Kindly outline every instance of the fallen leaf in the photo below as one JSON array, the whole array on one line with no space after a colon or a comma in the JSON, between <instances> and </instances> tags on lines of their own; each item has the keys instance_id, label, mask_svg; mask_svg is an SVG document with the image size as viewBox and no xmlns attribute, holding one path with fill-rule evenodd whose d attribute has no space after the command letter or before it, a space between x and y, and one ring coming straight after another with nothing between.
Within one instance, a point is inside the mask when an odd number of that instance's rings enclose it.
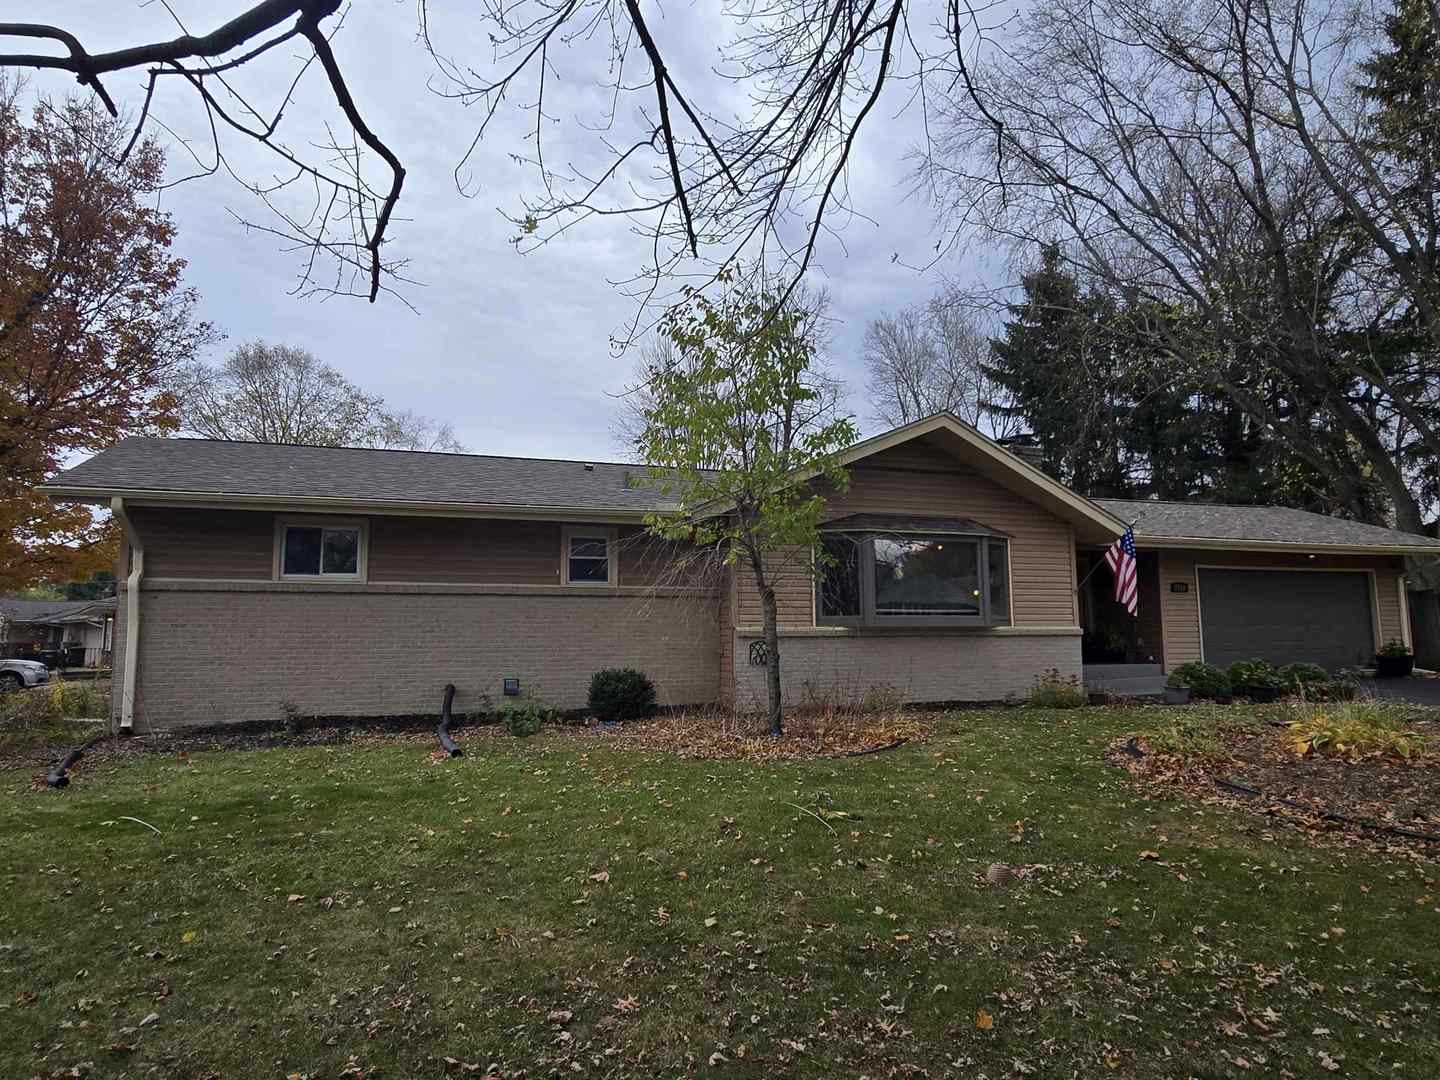
<instances>
[{"instance_id":1,"label":"fallen leaf","mask_svg":"<svg viewBox=\"0 0 1440 1080\"><path fill-rule=\"evenodd\" d=\"M287 896L287 902L292 903L302 902L305 898L305 894L298 894L292 893Z\"/></svg>"},{"instance_id":2,"label":"fallen leaf","mask_svg":"<svg viewBox=\"0 0 1440 1080\"><path fill-rule=\"evenodd\" d=\"M140 1021L139 1026L142 1027L149 1025L160 1020L160 1015L154 1011L148 1014Z\"/></svg>"},{"instance_id":3,"label":"fallen leaf","mask_svg":"<svg viewBox=\"0 0 1440 1080\"><path fill-rule=\"evenodd\" d=\"M614 1003L613 1009L619 1013L629 1013L639 1009L639 1002L637 998L632 995L624 998L617 999Z\"/></svg>"},{"instance_id":4,"label":"fallen leaf","mask_svg":"<svg viewBox=\"0 0 1440 1080\"><path fill-rule=\"evenodd\" d=\"M1144 860L1157 860L1161 857L1159 851L1149 850L1142 850L1139 854L1138 858Z\"/></svg>"},{"instance_id":5,"label":"fallen leaf","mask_svg":"<svg viewBox=\"0 0 1440 1080\"><path fill-rule=\"evenodd\" d=\"M198 936L198 931L191 930L182 934L180 939L182 943L187 944L194 942Z\"/></svg>"},{"instance_id":6,"label":"fallen leaf","mask_svg":"<svg viewBox=\"0 0 1440 1080\"><path fill-rule=\"evenodd\" d=\"M605 883L609 881L610 877L608 870L602 870L590 875L589 880L601 883Z\"/></svg>"},{"instance_id":7,"label":"fallen leaf","mask_svg":"<svg viewBox=\"0 0 1440 1080\"><path fill-rule=\"evenodd\" d=\"M986 1031L994 1029L994 1020L991 1014L984 1007L977 1010L976 1025L977 1029Z\"/></svg>"}]
</instances>

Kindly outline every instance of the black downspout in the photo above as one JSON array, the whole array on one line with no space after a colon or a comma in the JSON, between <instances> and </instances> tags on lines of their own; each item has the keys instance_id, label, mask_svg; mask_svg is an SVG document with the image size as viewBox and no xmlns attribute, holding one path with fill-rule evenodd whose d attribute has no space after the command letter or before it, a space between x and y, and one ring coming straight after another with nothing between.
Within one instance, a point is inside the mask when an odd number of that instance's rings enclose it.
<instances>
[{"instance_id":1,"label":"black downspout","mask_svg":"<svg viewBox=\"0 0 1440 1080\"><path fill-rule=\"evenodd\" d=\"M456 744L451 736L449 729L452 719L451 713L453 698L456 692L456 687L452 684L447 684L444 689L444 695L441 713L440 722L437 728L437 736L442 747L452 759L463 756L463 750Z\"/></svg>"}]
</instances>

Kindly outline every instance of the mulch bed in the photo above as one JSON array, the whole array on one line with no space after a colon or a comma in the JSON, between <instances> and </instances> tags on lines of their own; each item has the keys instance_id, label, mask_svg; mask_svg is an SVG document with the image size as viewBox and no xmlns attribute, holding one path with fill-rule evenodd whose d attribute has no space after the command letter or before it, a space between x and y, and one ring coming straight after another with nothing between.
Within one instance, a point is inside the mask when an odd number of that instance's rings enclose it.
<instances>
[{"instance_id":1,"label":"mulch bed","mask_svg":"<svg viewBox=\"0 0 1440 1080\"><path fill-rule=\"evenodd\" d=\"M683 758L770 761L859 756L892 749L923 738L933 730L935 714L897 710L870 714L798 714L787 716L781 737L771 737L764 719L707 711L688 712L607 728L602 727L585 729L623 748L672 753Z\"/></svg>"},{"instance_id":2,"label":"mulch bed","mask_svg":"<svg viewBox=\"0 0 1440 1080\"><path fill-rule=\"evenodd\" d=\"M1356 760L1312 754L1300 756L1293 749L1291 735L1282 724L1253 723L1220 728L1218 734L1224 749L1220 754L1182 756L1155 748L1144 735L1114 742L1108 756L1145 784L1212 803L1222 803L1292 821L1314 831L1368 834L1386 844L1405 843L1440 856L1440 843L1407 838L1356 823L1364 822L1440 838L1440 749L1408 761L1394 756ZM1430 737L1432 747L1440 747L1440 720L1433 715L1414 719L1412 729Z\"/></svg>"}]
</instances>

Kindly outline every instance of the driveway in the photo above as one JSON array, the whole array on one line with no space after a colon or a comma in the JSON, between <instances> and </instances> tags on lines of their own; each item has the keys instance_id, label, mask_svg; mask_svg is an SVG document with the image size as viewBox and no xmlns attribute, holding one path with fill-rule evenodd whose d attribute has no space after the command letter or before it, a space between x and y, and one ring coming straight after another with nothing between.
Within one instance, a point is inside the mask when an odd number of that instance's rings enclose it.
<instances>
[{"instance_id":1,"label":"driveway","mask_svg":"<svg viewBox=\"0 0 1440 1080\"><path fill-rule=\"evenodd\" d=\"M1383 699L1403 701L1423 705L1440 706L1440 678L1368 679L1361 679L1362 695L1368 695Z\"/></svg>"}]
</instances>

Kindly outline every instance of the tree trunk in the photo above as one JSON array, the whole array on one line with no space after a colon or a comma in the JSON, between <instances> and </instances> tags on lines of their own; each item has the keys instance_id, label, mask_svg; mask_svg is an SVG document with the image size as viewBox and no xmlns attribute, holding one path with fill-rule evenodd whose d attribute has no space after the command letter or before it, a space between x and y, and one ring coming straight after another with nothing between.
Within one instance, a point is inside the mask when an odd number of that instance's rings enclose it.
<instances>
[{"instance_id":1,"label":"tree trunk","mask_svg":"<svg viewBox=\"0 0 1440 1080\"><path fill-rule=\"evenodd\" d=\"M782 702L776 601L773 588L762 582L760 586L763 633L766 650L766 671L768 716L772 736L778 737L783 734L782 715Z\"/></svg>"}]
</instances>

